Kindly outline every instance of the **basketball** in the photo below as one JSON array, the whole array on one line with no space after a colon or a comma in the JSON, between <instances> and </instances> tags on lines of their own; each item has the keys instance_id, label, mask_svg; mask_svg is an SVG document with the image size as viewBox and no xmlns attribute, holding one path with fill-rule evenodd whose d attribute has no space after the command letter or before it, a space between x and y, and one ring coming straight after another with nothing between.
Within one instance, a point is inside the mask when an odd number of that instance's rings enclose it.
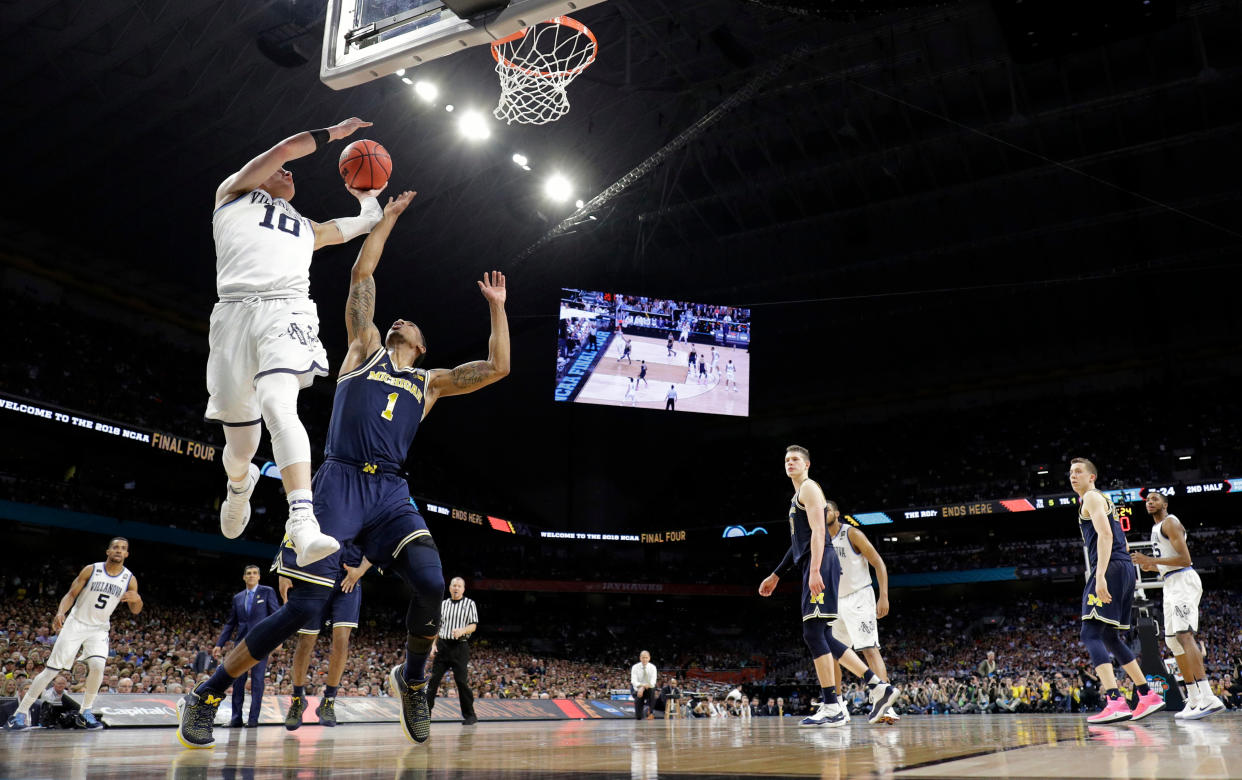
<instances>
[{"instance_id":1,"label":"basketball","mask_svg":"<svg viewBox=\"0 0 1242 780\"><path fill-rule=\"evenodd\" d=\"M391 157L385 148L374 140L360 140L352 143L343 150L339 162L339 169L347 187L364 190L379 189L387 183L392 169Z\"/></svg>"}]
</instances>

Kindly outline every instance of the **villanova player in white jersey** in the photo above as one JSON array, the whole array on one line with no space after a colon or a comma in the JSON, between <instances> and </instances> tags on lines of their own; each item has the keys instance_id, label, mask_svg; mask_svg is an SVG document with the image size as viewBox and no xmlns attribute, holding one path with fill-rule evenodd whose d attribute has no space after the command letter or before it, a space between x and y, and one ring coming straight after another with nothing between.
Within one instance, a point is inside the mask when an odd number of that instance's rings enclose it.
<instances>
[{"instance_id":1,"label":"villanova player in white jersey","mask_svg":"<svg viewBox=\"0 0 1242 780\"><path fill-rule=\"evenodd\" d=\"M1173 653L1188 690L1188 705L1174 718L1197 720L1225 709L1225 703L1211 691L1205 672L1202 653L1195 638L1199 623L1199 605L1202 594L1202 581L1192 565L1185 529L1177 517L1168 513L1168 499L1160 493L1151 491L1146 498L1146 508L1154 523L1151 536L1153 546L1152 557L1132 551L1131 560L1145 571L1158 571L1164 584L1163 593L1164 632L1166 643Z\"/></svg>"},{"instance_id":2,"label":"villanova player in white jersey","mask_svg":"<svg viewBox=\"0 0 1242 780\"><path fill-rule=\"evenodd\" d=\"M117 536L109 542L105 561L84 567L60 603L53 621L53 629L58 635L44 670L37 675L8 723L9 729L18 730L28 727L30 707L58 674L72 670L80 650L89 669L82 709L78 715L79 725L92 729L103 728L91 710L103 677L108 650L110 617L119 603L127 603L132 614L139 614L144 603L138 593L136 580L124 564L129 554L129 541Z\"/></svg>"},{"instance_id":3,"label":"villanova player in white jersey","mask_svg":"<svg viewBox=\"0 0 1242 780\"><path fill-rule=\"evenodd\" d=\"M222 182L216 192L213 230L216 252L218 302L211 315L207 375L209 397L205 420L223 424L226 444L221 458L230 482L221 509L221 532L230 539L241 535L250 517L249 499L260 473L252 461L259 445L262 422L266 422L291 509L286 529L303 565L333 554L340 545L320 531L313 510L309 438L297 415L297 393L327 371L328 359L318 336L319 325L315 305L309 297L309 269L313 251L325 246L343 243L370 231L383 215L374 192L349 190L361 203L360 215L319 224L300 215L290 203L295 191L292 175L283 165L372 124L353 117L330 128L298 133L259 155Z\"/></svg>"},{"instance_id":4,"label":"villanova player in white jersey","mask_svg":"<svg viewBox=\"0 0 1242 780\"><path fill-rule=\"evenodd\" d=\"M838 590L838 619L832 623L832 634L839 641L862 655L868 667L883 679L887 679L887 670L879 651L878 620L889 613L887 568L883 560L862 530L842 521L835 502L829 501L831 511L827 513L827 532L839 560L841 572ZM900 719L890 707L880 720L891 724ZM879 589L878 601L872 588L871 573L873 566L876 572ZM837 679L841 681L840 666L837 662ZM876 692L874 688L870 692L873 701Z\"/></svg>"},{"instance_id":5,"label":"villanova player in white jersey","mask_svg":"<svg viewBox=\"0 0 1242 780\"><path fill-rule=\"evenodd\" d=\"M352 543L374 565L403 579L413 592L404 620L406 635L405 661L389 670L390 686L401 701L403 730L410 741L423 742L430 737L430 715L427 697L426 661L437 634L444 583L438 550L400 472L421 423L440 398L472 393L509 375L510 340L505 305L507 294L504 275L494 271L477 284L488 305L491 328L488 359L469 362L452 369L421 369L428 347L421 327L398 318L383 336L374 323L376 286L373 275L390 231L415 194L407 191L388 202L382 219L363 245L352 270L345 322L350 345L339 372L322 464L315 475L315 504L324 529L349 549ZM284 548L276 571L294 581L284 607L252 628L210 677L180 701L178 739L187 748L213 747L216 709L234 681L310 621L317 623L344 567L339 552L305 566Z\"/></svg>"}]
</instances>

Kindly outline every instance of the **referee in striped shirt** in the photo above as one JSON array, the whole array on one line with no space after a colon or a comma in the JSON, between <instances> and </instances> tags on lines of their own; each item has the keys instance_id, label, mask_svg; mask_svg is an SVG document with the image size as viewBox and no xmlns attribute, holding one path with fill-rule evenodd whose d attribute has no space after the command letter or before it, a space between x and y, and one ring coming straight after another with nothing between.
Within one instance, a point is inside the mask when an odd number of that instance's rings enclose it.
<instances>
[{"instance_id":1,"label":"referee in striped shirt","mask_svg":"<svg viewBox=\"0 0 1242 780\"><path fill-rule=\"evenodd\" d=\"M457 688L464 725L473 725L478 721L473 708L474 696L469 687L467 667L469 659L468 639L477 629L478 618L476 605L471 599L464 597L465 583L461 577L453 577L449 587L450 598L443 601L441 607L441 621L430 679L427 687L429 710L434 707L435 698L442 679L446 671L452 670Z\"/></svg>"}]
</instances>

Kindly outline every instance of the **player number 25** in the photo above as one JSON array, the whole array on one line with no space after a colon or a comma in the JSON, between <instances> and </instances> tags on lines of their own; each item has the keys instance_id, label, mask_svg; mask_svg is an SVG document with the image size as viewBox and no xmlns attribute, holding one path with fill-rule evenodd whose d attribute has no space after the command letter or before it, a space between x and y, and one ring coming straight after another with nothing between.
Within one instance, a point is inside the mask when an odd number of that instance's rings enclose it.
<instances>
[{"instance_id":1,"label":"player number 25","mask_svg":"<svg viewBox=\"0 0 1242 780\"><path fill-rule=\"evenodd\" d=\"M386 420L391 421L393 418L393 411L396 403L399 397L397 393L392 393L388 395L388 403L381 415Z\"/></svg>"}]
</instances>

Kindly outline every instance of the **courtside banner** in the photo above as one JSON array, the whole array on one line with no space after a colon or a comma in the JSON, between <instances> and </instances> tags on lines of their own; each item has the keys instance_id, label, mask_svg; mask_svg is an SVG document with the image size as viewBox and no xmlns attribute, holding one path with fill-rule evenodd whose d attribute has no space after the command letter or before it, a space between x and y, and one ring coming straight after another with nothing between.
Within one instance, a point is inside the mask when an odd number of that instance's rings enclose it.
<instances>
[{"instance_id":1,"label":"courtside banner","mask_svg":"<svg viewBox=\"0 0 1242 780\"><path fill-rule=\"evenodd\" d=\"M523 720L621 719L628 717L625 712L605 702L570 699L527 700L523 699L475 699L475 715L482 721ZM108 727L176 726L178 722L176 708L179 695L100 694L92 710ZM338 697L334 706L339 723L396 723L401 712L397 698L382 697ZM261 725L283 725L290 701L288 696L264 696L259 721ZM436 722L458 721L462 718L457 698L437 698L432 720ZM231 700L227 696L217 711L216 726L227 726L232 714ZM313 712L320 702L320 697L309 696L303 723L313 727L318 722ZM243 710L243 717L249 717L248 700ZM72 694L70 698L80 703L80 695Z\"/></svg>"}]
</instances>

